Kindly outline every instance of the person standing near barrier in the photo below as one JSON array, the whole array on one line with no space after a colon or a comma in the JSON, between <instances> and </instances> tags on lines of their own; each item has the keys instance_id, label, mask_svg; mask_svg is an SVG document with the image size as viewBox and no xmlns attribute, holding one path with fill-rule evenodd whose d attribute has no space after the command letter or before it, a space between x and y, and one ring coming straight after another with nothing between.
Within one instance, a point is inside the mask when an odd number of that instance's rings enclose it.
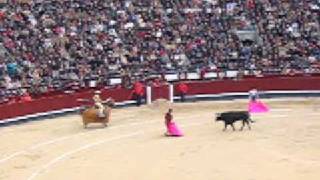
<instances>
[{"instance_id":1,"label":"person standing near barrier","mask_svg":"<svg viewBox=\"0 0 320 180\"><path fill-rule=\"evenodd\" d=\"M144 86L140 81L136 81L134 84L134 93L137 107L138 105L139 107L142 103L142 99L144 94Z\"/></svg>"},{"instance_id":2,"label":"person standing near barrier","mask_svg":"<svg viewBox=\"0 0 320 180\"><path fill-rule=\"evenodd\" d=\"M178 90L180 97L180 99L183 103L185 100L185 96L187 93L189 88L188 88L187 84L183 83L185 82L180 82L178 85Z\"/></svg>"}]
</instances>

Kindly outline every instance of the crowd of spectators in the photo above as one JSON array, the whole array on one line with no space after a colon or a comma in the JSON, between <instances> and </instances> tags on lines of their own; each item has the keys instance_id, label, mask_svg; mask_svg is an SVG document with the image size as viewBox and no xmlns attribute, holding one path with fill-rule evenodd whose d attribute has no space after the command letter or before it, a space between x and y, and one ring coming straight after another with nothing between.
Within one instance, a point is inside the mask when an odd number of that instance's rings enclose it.
<instances>
[{"instance_id":1,"label":"crowd of spectators","mask_svg":"<svg viewBox=\"0 0 320 180\"><path fill-rule=\"evenodd\" d=\"M187 0L49 0L0 0L0 85L5 89L13 89L23 87L30 87L31 92L45 91L60 87L71 82L78 82L84 86L85 79L98 77L100 83L107 83L108 77L119 76L131 80L134 76L144 80L153 74L172 72L199 72L204 69L210 71L247 70L251 73L275 73L284 74L293 72L306 73L316 73L320 71L320 0Z\"/></svg>"}]
</instances>

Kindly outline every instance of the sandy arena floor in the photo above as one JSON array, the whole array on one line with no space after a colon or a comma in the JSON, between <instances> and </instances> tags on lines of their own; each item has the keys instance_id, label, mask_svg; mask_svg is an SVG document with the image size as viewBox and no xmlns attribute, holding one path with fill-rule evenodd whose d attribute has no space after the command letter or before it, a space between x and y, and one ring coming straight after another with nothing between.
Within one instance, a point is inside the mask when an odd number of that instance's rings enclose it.
<instances>
[{"instance_id":1,"label":"sandy arena floor","mask_svg":"<svg viewBox=\"0 0 320 180\"><path fill-rule=\"evenodd\" d=\"M83 129L79 115L70 115L57 118L0 128L0 180L60 180L64 179L83 180L215 180L320 180L320 99L296 98L290 101L283 99L263 100L271 107L272 111L266 114L254 115L253 119L258 121L252 125L252 130L237 131L233 132L231 128L223 132L223 123L213 121L214 113L229 110L235 110L246 109L247 102L245 100L200 102L194 103L174 104L174 119L186 135L182 138L170 138L162 136L165 130L163 116L169 105L162 101L157 102L150 106L134 107L112 110L112 121L108 127L103 129L98 124L89 129ZM237 122L237 130L242 123Z\"/></svg>"}]
</instances>

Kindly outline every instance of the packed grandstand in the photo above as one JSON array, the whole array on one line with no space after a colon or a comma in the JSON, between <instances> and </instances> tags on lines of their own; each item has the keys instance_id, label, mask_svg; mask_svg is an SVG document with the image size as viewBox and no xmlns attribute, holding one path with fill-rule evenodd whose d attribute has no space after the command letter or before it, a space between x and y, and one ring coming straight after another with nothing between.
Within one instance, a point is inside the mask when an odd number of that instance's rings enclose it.
<instances>
[{"instance_id":1,"label":"packed grandstand","mask_svg":"<svg viewBox=\"0 0 320 180\"><path fill-rule=\"evenodd\" d=\"M99 85L110 85L110 78L121 77L123 86L130 86L136 79L145 80L157 75L172 73L184 73L191 72L201 74L208 72L220 72L235 71L239 74L250 75L281 74L299 73L306 74L320 72L320 0L206 0L122 0L84 0L1 0L0 5L0 94L2 101L7 101L8 97L20 95L27 91L34 94L55 90L65 90L70 84L84 87L89 85L85 82L94 79Z\"/></svg>"}]
</instances>

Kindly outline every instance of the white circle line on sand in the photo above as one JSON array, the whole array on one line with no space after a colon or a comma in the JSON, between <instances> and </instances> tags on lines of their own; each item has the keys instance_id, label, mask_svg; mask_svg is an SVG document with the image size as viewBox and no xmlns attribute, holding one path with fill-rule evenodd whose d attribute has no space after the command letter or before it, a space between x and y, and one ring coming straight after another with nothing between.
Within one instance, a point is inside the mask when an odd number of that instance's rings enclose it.
<instances>
[{"instance_id":1,"label":"white circle line on sand","mask_svg":"<svg viewBox=\"0 0 320 180\"><path fill-rule=\"evenodd\" d=\"M78 133L71 135L58 138L47 141L28 147L27 150L23 150L15 152L2 159L0 159L0 164L4 163L7 161L11 160L11 159L23 154L27 153L28 150L33 150L49 145L76 137L78 137L84 135L96 133L102 131L107 129L98 129L97 130L90 132L87 131ZM124 124L116 126L109 127L107 130L114 129L118 129L118 128L134 126L146 124L150 124L160 122L158 121L144 121L142 122L133 122L128 124ZM187 117L189 118L192 117L197 117L200 115L196 115L192 116ZM176 119L180 119L182 118L178 118Z\"/></svg>"},{"instance_id":2,"label":"white circle line on sand","mask_svg":"<svg viewBox=\"0 0 320 180\"><path fill-rule=\"evenodd\" d=\"M288 108L280 108L276 109L272 109L269 111L274 112L287 112L294 111L294 109Z\"/></svg>"},{"instance_id":3,"label":"white circle line on sand","mask_svg":"<svg viewBox=\"0 0 320 180\"><path fill-rule=\"evenodd\" d=\"M95 146L96 146L109 142L126 138L130 138L141 134L143 134L147 131L140 131L133 133L120 136L119 136L105 140L97 141L96 142L84 145L76 149L66 152L52 160L41 168L35 171L27 180L32 180L36 178L39 174L43 172L44 173L52 166L65 159L71 155L75 154L81 151L89 149ZM194 126L205 124L204 122L198 122L194 123L190 123L181 125L181 127L185 127Z\"/></svg>"},{"instance_id":4,"label":"white circle line on sand","mask_svg":"<svg viewBox=\"0 0 320 180\"><path fill-rule=\"evenodd\" d=\"M27 153L28 150L33 150L40 148L44 146L49 145L76 137L89 134L90 132L89 132L85 131L87 132L82 132L68 136L66 136L58 138L40 143L37 144L28 148L27 149L27 150L23 150L15 152L2 159L0 159L0 164L1 164L14 158L20 155ZM113 126L107 129L117 129L119 128L132 126L155 123L159 121L144 121L142 122L135 122L128 124L124 124L116 126ZM271 117L280 117L278 118L285 117L289 117L286 115L268 115ZM291 109L277 109L280 111L289 111L293 109ZM99 129L92 132L91 133L95 133L106 129ZM197 117L200 115L195 115L197 116L189 116L189 118L192 117ZM178 117L177 119L179 119Z\"/></svg>"},{"instance_id":5,"label":"white circle line on sand","mask_svg":"<svg viewBox=\"0 0 320 180\"><path fill-rule=\"evenodd\" d=\"M289 115L253 115L250 117L254 118L258 117L271 118L282 118L289 117Z\"/></svg>"},{"instance_id":6,"label":"white circle line on sand","mask_svg":"<svg viewBox=\"0 0 320 180\"><path fill-rule=\"evenodd\" d=\"M44 172L53 165L66 158L71 155L81 151L84 150L88 149L101 144L113 141L131 137L136 136L143 133L140 131L138 132L132 133L120 136L119 136L105 140L98 141L93 143L87 144L78 148L67 152L57 157L46 164L41 168L34 172L28 179L29 180L31 180L35 178L42 172Z\"/></svg>"},{"instance_id":7,"label":"white circle line on sand","mask_svg":"<svg viewBox=\"0 0 320 180\"><path fill-rule=\"evenodd\" d=\"M82 132L71 135L58 138L40 143L37 144L28 148L26 149L28 150L23 150L15 152L2 159L0 159L0 164L5 162L17 156L21 155L25 153L29 150L34 150L42 147L48 145L52 144L76 137L89 134L91 132L85 131L87 132ZM143 124L154 123L158 121L143 121L145 122L133 123L122 125L114 126L107 129L117 129L123 127L133 126ZM92 132L91 133L95 133L106 129L99 129Z\"/></svg>"},{"instance_id":8,"label":"white circle line on sand","mask_svg":"<svg viewBox=\"0 0 320 180\"><path fill-rule=\"evenodd\" d=\"M13 153L6 157L0 160L0 164L5 162L15 157L24 153L26 151L18 151L14 153Z\"/></svg>"},{"instance_id":9,"label":"white circle line on sand","mask_svg":"<svg viewBox=\"0 0 320 180\"><path fill-rule=\"evenodd\" d=\"M0 164L1 164L9 160L25 153L27 153L27 150L34 150L42 147L48 145L52 144L73 138L74 137L83 136L81 135L86 135L91 132L82 132L68 136L66 136L43 142L30 147L25 150L18 151L13 153L2 159L0 159ZM116 129L124 127L140 125L144 124L155 123L159 121L144 121L142 122L134 122L129 124L125 124L116 126L113 126L107 129ZM284 112L293 111L293 109L287 108L283 108L279 109L274 109L270 111L272 112ZM268 115L271 117L280 117L278 118L285 117L289 117L286 115ZM94 131L91 133L95 133L106 129L99 129ZM189 118L192 117L198 117L199 115L195 116L189 116ZM258 113L257 116L259 116Z\"/></svg>"},{"instance_id":10,"label":"white circle line on sand","mask_svg":"<svg viewBox=\"0 0 320 180\"><path fill-rule=\"evenodd\" d=\"M316 113L317 112L311 112L313 113L308 113L308 116L320 116L320 112Z\"/></svg>"}]
</instances>

